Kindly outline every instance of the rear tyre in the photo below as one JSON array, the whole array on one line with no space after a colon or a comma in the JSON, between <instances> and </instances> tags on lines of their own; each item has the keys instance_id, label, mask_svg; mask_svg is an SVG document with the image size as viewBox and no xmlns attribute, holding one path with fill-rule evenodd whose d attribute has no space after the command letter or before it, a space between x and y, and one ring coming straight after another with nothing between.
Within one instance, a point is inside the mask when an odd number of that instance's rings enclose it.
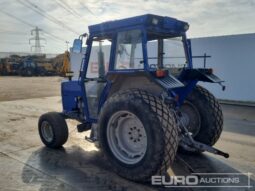
<instances>
[{"instance_id":1,"label":"rear tyre","mask_svg":"<svg viewBox=\"0 0 255 191\"><path fill-rule=\"evenodd\" d=\"M221 134L223 127L223 115L221 107L219 103L215 97L207 90L201 86L197 86L190 94L187 98L180 110L181 110L182 114L181 120L192 134L192 135L195 140L211 146L213 146L218 140Z\"/></svg>"},{"instance_id":2,"label":"rear tyre","mask_svg":"<svg viewBox=\"0 0 255 191\"><path fill-rule=\"evenodd\" d=\"M144 91L138 90L127 90L116 94L115 94L107 100L102 109L100 114L99 127L99 140L100 146L111 164L111 166L116 173L123 177L133 181L149 181L152 175L163 175L171 165L173 163L178 145L178 139L177 126L173 115L160 99Z\"/></svg>"},{"instance_id":3,"label":"rear tyre","mask_svg":"<svg viewBox=\"0 0 255 191\"><path fill-rule=\"evenodd\" d=\"M52 148L58 148L62 146L67 141L68 137L68 128L65 119L60 113L54 112L51 112L44 114L39 118L38 127L40 137L42 141L47 147Z\"/></svg>"}]
</instances>

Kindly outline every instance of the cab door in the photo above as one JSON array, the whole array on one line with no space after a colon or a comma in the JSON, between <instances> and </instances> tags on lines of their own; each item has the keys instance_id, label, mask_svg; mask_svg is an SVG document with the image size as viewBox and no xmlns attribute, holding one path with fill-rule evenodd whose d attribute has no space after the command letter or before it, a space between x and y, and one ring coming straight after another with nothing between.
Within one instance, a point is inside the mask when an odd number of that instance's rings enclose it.
<instances>
[{"instance_id":1,"label":"cab door","mask_svg":"<svg viewBox=\"0 0 255 191\"><path fill-rule=\"evenodd\" d=\"M90 118L92 118L96 119L98 114L98 108L100 99L102 92L106 85L106 82L105 75L108 68L110 57L111 42L107 40L101 40L93 39L93 41L89 60L88 64L87 71L85 78L85 89L87 98L88 108Z\"/></svg>"}]
</instances>

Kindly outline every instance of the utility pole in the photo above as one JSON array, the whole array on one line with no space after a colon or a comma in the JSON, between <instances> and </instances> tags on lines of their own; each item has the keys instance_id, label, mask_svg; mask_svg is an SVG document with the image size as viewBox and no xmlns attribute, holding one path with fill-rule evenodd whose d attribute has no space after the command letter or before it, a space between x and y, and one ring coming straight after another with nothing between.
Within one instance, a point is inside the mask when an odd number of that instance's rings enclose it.
<instances>
[{"instance_id":1,"label":"utility pole","mask_svg":"<svg viewBox=\"0 0 255 191\"><path fill-rule=\"evenodd\" d=\"M31 52L32 52L34 48L34 53L39 54L42 52L42 47L45 47L43 46L42 46L40 41L43 40L46 44L46 39L44 38L40 38L40 36L39 36L41 31L43 30L41 29L39 29L36 25L36 28L31 30L31 35L35 37L30 38L29 40L29 44L31 44L31 41L34 41L34 45L31 45Z\"/></svg>"}]
</instances>

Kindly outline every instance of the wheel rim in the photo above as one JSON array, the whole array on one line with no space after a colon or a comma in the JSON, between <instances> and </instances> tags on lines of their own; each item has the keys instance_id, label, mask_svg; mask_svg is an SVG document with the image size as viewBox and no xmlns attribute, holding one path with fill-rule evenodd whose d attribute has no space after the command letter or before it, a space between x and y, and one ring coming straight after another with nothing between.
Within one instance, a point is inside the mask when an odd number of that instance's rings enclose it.
<instances>
[{"instance_id":1,"label":"wheel rim","mask_svg":"<svg viewBox=\"0 0 255 191\"><path fill-rule=\"evenodd\" d=\"M201 118L198 110L197 109L191 102L185 101L183 105L182 105L180 109L181 113L180 119L182 123L188 130L192 135L194 138L197 135L200 130L201 122Z\"/></svg>"},{"instance_id":2,"label":"wheel rim","mask_svg":"<svg viewBox=\"0 0 255 191\"><path fill-rule=\"evenodd\" d=\"M53 131L52 127L47 121L43 121L41 126L41 130L43 138L48 142L51 142L53 139Z\"/></svg>"},{"instance_id":3,"label":"wheel rim","mask_svg":"<svg viewBox=\"0 0 255 191\"><path fill-rule=\"evenodd\" d=\"M142 123L135 114L126 111L119 111L114 113L109 120L107 127L107 139L110 149L115 157L122 162L128 164L134 164L140 161L144 156L146 152L147 148L147 137L145 129Z\"/></svg>"}]
</instances>

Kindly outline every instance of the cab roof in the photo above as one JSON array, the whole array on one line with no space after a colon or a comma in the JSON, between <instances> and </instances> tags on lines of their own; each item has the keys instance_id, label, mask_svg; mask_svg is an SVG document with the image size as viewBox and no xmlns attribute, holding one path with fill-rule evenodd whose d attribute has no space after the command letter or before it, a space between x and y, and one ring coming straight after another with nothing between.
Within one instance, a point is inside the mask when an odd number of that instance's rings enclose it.
<instances>
[{"instance_id":1,"label":"cab roof","mask_svg":"<svg viewBox=\"0 0 255 191\"><path fill-rule=\"evenodd\" d=\"M124 19L117 20L105 22L102 23L89 26L89 32L91 36L95 36L108 37L113 35L117 33L117 32L134 29L143 29L152 34L152 33L156 34L156 33L163 36L176 36L181 35L187 31L189 27L188 23L183 21L177 20L177 19L165 16L160 16L151 14L147 14L145 15L137 16Z\"/></svg>"}]
</instances>

